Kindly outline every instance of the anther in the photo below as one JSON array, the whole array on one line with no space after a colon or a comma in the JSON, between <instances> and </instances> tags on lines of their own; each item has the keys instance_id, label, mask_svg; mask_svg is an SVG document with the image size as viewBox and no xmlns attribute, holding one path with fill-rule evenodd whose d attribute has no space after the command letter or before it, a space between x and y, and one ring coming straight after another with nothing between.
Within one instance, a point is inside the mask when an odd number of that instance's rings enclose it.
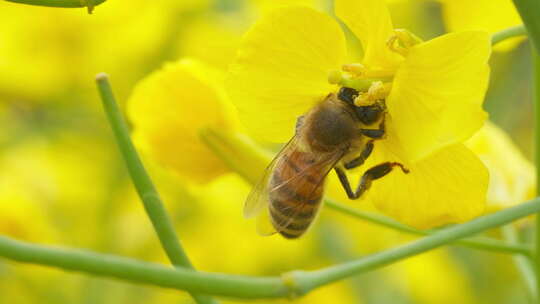
<instances>
[{"instance_id":1,"label":"anther","mask_svg":"<svg viewBox=\"0 0 540 304\"><path fill-rule=\"evenodd\" d=\"M399 54L405 57L408 53L411 48L416 45L422 42L422 40L411 32L407 30L403 29L395 29L393 35L389 38L387 42L387 46L390 50Z\"/></svg>"}]
</instances>

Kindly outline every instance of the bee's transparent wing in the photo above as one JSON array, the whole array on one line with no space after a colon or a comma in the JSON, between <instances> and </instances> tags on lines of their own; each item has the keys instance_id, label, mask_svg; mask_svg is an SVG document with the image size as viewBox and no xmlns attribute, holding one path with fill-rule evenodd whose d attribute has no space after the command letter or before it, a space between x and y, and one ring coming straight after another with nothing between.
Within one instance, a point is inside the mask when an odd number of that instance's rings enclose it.
<instances>
[{"instance_id":1,"label":"bee's transparent wing","mask_svg":"<svg viewBox=\"0 0 540 304\"><path fill-rule=\"evenodd\" d=\"M281 157L287 153L291 149L295 148L298 141L296 134L280 151L274 158L265 171L261 179L254 187L251 191L246 200L244 207L244 218L252 218L258 215L263 210L268 206L269 202L269 182L273 171L277 164L281 161Z\"/></svg>"}]
</instances>

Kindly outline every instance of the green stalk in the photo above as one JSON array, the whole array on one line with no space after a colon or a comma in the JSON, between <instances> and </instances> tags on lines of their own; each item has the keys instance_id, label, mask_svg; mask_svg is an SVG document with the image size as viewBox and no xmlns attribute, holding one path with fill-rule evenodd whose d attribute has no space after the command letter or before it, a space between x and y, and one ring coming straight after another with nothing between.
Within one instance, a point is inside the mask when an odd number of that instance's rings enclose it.
<instances>
[{"instance_id":1,"label":"green stalk","mask_svg":"<svg viewBox=\"0 0 540 304\"><path fill-rule=\"evenodd\" d=\"M534 269L531 264L531 260L523 256L516 255L512 257L515 265L521 276L529 295L530 302L532 303L537 296L536 293L536 279ZM502 232L505 238L511 242L518 242L519 240L517 232L513 225L508 225L503 227L502 228Z\"/></svg>"},{"instance_id":2,"label":"green stalk","mask_svg":"<svg viewBox=\"0 0 540 304\"><path fill-rule=\"evenodd\" d=\"M536 186L536 192L537 196L540 195L540 182L537 181L540 176L540 59L534 47L533 52L534 73L533 77L534 85L534 90L533 94L534 98L534 118L535 122L534 139L535 157L536 175L537 179ZM537 300L540 301L540 277L540 214L536 214L536 255L534 266L535 264L536 282L536 290Z\"/></svg>"},{"instance_id":3,"label":"green stalk","mask_svg":"<svg viewBox=\"0 0 540 304\"><path fill-rule=\"evenodd\" d=\"M10 2L30 5L41 6L53 7L72 8L78 8L87 7L89 13L92 13L94 7L106 1L107 0L4 0Z\"/></svg>"},{"instance_id":4,"label":"green stalk","mask_svg":"<svg viewBox=\"0 0 540 304\"><path fill-rule=\"evenodd\" d=\"M529 36L529 40L531 40L536 50L540 50L540 1L536 0L513 0L514 3L518 11L525 26Z\"/></svg>"},{"instance_id":5,"label":"green stalk","mask_svg":"<svg viewBox=\"0 0 540 304\"><path fill-rule=\"evenodd\" d=\"M520 25L512 27L500 31L493 34L492 39L492 45L494 45L507 39L519 36L527 35L527 31L523 25Z\"/></svg>"},{"instance_id":6,"label":"green stalk","mask_svg":"<svg viewBox=\"0 0 540 304\"><path fill-rule=\"evenodd\" d=\"M511 213L513 220L517 219L527 213L534 213L539 211L538 206L533 202L540 202L538 198L530 202L495 213L478 218L466 223L443 229L431 235L405 245L368 256L364 258L319 270L308 272L297 272L291 274L295 279L300 292L328 284L350 276L359 273L379 268L440 246L494 227L503 225L510 222L508 217Z\"/></svg>"},{"instance_id":7,"label":"green stalk","mask_svg":"<svg viewBox=\"0 0 540 304\"><path fill-rule=\"evenodd\" d=\"M72 271L113 278L163 287L199 293L241 298L259 298L286 297L287 291L280 277L253 277L193 271L185 268L178 268L174 269L157 263L150 263L122 257L97 253L78 249L56 248L19 241L4 237L0 237L0 256L20 262L50 266Z\"/></svg>"},{"instance_id":8,"label":"green stalk","mask_svg":"<svg viewBox=\"0 0 540 304\"><path fill-rule=\"evenodd\" d=\"M533 71L533 98L535 126L534 139L536 173L537 179L540 177L540 61L538 57L538 51L540 51L540 1L536 0L513 0L514 3L520 15L529 35L529 39L532 43ZM540 213L536 215L536 256L534 265L536 276L536 294L540 295ZM537 181L537 195L540 195L540 183ZM540 304L540 296L535 301Z\"/></svg>"},{"instance_id":9,"label":"green stalk","mask_svg":"<svg viewBox=\"0 0 540 304\"><path fill-rule=\"evenodd\" d=\"M96 76L97 84L104 108L116 139L135 187L163 247L169 259L175 267L184 267L192 270L194 269L180 243L171 220L161 200L157 191L143 165L132 143L129 135L129 131L114 97L107 75L103 73ZM215 301L205 296L191 294L199 304L212 303L216 303Z\"/></svg>"},{"instance_id":10,"label":"green stalk","mask_svg":"<svg viewBox=\"0 0 540 304\"><path fill-rule=\"evenodd\" d=\"M144 262L126 258L73 249L53 248L15 240L5 237L0 237L0 256L12 260L27 263L51 266L63 269L136 282L197 293L242 298L260 299L264 298L291 297L304 294L318 287L358 274L382 267L474 234L509 223L518 219L540 211L540 198L482 217L466 223L441 230L431 235L398 247L345 263L313 271L295 271L284 274L280 277L257 277L192 271L184 268L171 269L158 264Z\"/></svg>"},{"instance_id":11,"label":"green stalk","mask_svg":"<svg viewBox=\"0 0 540 304\"><path fill-rule=\"evenodd\" d=\"M325 198L325 205L330 208L348 215L399 231L407 233L426 236L436 233L438 230L421 230L400 223L390 218L385 216L364 211L336 202L333 199ZM532 246L516 243L518 242L508 242L490 238L482 237L471 237L464 239L455 241L450 245L457 245L482 250L512 254L519 254L528 257L532 257Z\"/></svg>"}]
</instances>

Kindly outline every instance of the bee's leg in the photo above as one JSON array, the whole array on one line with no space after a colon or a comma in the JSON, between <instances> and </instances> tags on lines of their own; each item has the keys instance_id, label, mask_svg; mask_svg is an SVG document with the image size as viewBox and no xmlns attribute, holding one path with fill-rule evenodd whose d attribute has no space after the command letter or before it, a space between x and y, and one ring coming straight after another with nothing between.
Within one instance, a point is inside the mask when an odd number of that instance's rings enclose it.
<instances>
[{"instance_id":1,"label":"bee's leg","mask_svg":"<svg viewBox=\"0 0 540 304\"><path fill-rule=\"evenodd\" d=\"M384 115L380 123L379 124L378 129L360 129L361 134L367 137L374 139L380 139L384 137L385 133L385 118Z\"/></svg>"},{"instance_id":2,"label":"bee's leg","mask_svg":"<svg viewBox=\"0 0 540 304\"><path fill-rule=\"evenodd\" d=\"M334 169L337 174L341 184L346 192L346 193L350 200L351 199L356 199L355 194L352 190L347 176L345 172L342 168L338 167L335 167Z\"/></svg>"},{"instance_id":3,"label":"bee's leg","mask_svg":"<svg viewBox=\"0 0 540 304\"><path fill-rule=\"evenodd\" d=\"M373 150L374 146L373 140L369 140L366 144L363 151L361 152L360 156L344 164L345 169L352 169L357 167L363 164L368 157L369 157Z\"/></svg>"},{"instance_id":4,"label":"bee's leg","mask_svg":"<svg viewBox=\"0 0 540 304\"><path fill-rule=\"evenodd\" d=\"M375 166L369 169L364 173L356 190L354 194L354 199L359 198L364 192L368 190L371 186L372 181L383 177L392 171L393 167L399 166L404 173L409 173L409 170L403 166L403 164L395 162L386 162Z\"/></svg>"}]
</instances>

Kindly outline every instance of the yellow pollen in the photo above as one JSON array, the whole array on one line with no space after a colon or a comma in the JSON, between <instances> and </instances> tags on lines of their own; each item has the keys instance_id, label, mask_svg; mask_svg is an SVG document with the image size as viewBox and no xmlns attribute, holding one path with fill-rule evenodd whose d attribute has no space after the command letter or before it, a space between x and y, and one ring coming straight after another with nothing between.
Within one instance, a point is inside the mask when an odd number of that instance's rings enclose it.
<instances>
[{"instance_id":1,"label":"yellow pollen","mask_svg":"<svg viewBox=\"0 0 540 304\"><path fill-rule=\"evenodd\" d=\"M384 83L381 81L374 81L371 85L367 92L362 93L354 100L355 106L367 106L372 105L379 100L383 100L387 97L390 92L391 87L391 83Z\"/></svg>"}]
</instances>

